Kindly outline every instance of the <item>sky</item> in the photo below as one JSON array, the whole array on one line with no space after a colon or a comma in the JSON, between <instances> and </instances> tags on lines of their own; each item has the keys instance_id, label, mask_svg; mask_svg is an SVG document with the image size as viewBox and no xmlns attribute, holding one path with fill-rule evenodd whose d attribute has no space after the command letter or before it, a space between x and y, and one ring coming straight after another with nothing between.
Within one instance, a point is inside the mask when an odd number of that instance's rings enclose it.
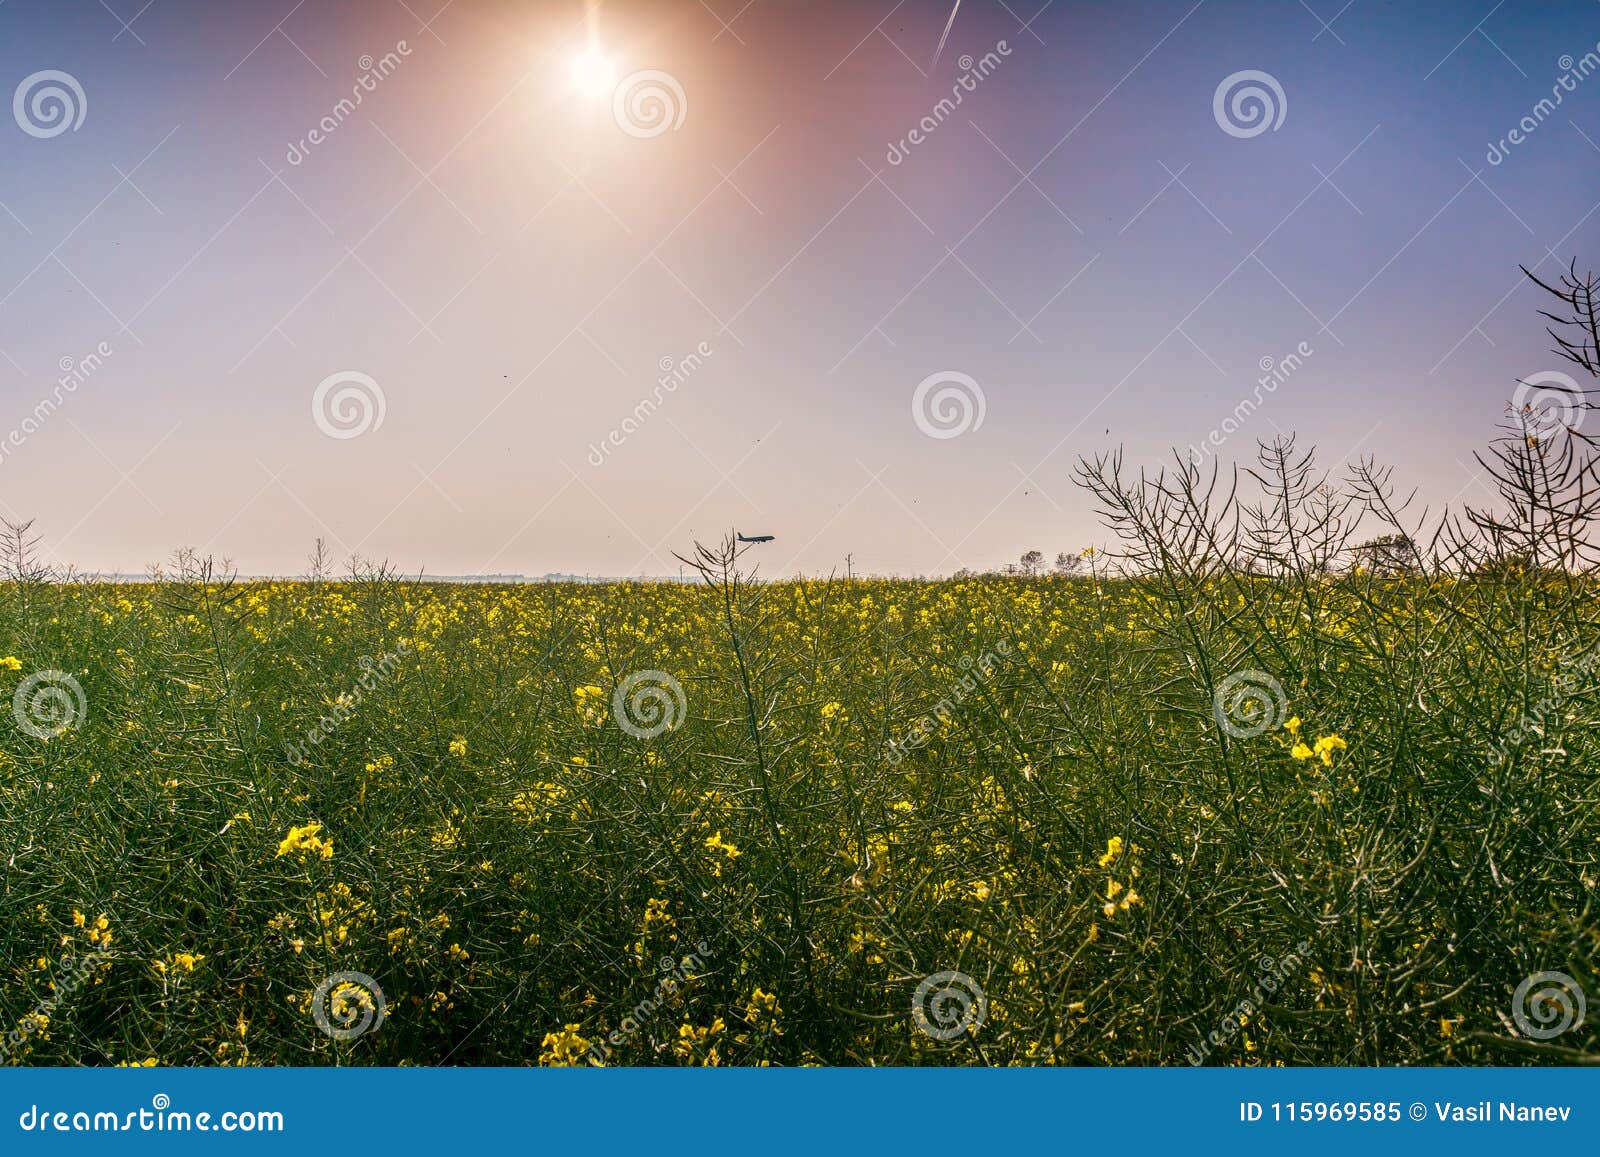
<instances>
[{"instance_id":1,"label":"sky","mask_svg":"<svg viewBox=\"0 0 1600 1157\"><path fill-rule=\"evenodd\" d=\"M1070 480L1076 458L1118 448L1133 466L1184 456L1251 459L1255 439L1293 432L1330 467L1373 454L1433 505L1489 499L1476 462L1520 379L1559 368L1519 263L1550 277L1600 247L1600 4L1074 1L874 2L513 3L500 0L8 0L0 5L0 97L12 92L11 118L0 117L0 515L33 520L50 557L88 571L139 572L183 546L227 558L246 574L300 574L312 542L434 574L676 574L675 553L733 528L777 537L760 552L761 573L945 574L1105 541L1089 500Z\"/></svg>"}]
</instances>

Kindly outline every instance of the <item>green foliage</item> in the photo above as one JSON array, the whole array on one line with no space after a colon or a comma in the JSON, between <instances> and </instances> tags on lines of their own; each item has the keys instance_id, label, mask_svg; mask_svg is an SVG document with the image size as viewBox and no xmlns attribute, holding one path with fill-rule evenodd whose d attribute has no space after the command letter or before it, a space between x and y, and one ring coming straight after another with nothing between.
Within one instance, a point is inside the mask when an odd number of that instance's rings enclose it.
<instances>
[{"instance_id":1,"label":"green foliage","mask_svg":"<svg viewBox=\"0 0 1600 1157\"><path fill-rule=\"evenodd\" d=\"M1513 1031L1512 992L1531 973L1559 969L1599 994L1595 919L1596 603L1590 581L1507 571L1496 581L1182 569L1123 578L751 584L714 570L712 585L470 587L398 582L381 571L351 582L234 584L196 564L152 586L52 585L0 591L0 695L47 669L79 683L87 712L47 740L0 716L0 1004L6 1027L49 1009L6 1055L23 1063L581 1063L597 1045L611 1064L1184 1063L1207 1042L1207 1063L1510 1063L1596 1057L1592 1024L1542 1044ZM338 971L372 976L388 1004L383 1024L346 1043L320 1032L309 1009L318 985ZM987 995L987 1019L946 1041L919 1030L911 1007L924 976L963 972ZM1244 724L1218 711L1217 696L1239 671L1271 677ZM614 692L641 671L661 695L621 701L640 736L618 725ZM63 959L105 951L81 982L63 983ZM1348 745L1297 759L1294 744L1336 735Z\"/></svg>"}]
</instances>

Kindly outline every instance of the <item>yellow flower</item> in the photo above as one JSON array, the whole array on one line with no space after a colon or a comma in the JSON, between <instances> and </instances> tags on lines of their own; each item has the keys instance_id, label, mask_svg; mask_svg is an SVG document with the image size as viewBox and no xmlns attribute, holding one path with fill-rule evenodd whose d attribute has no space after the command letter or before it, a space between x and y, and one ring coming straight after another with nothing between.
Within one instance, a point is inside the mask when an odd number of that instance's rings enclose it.
<instances>
[{"instance_id":1,"label":"yellow flower","mask_svg":"<svg viewBox=\"0 0 1600 1157\"><path fill-rule=\"evenodd\" d=\"M369 1015L376 1014L372 994L360 984L345 982L335 986L329 995L329 1014L336 1020L342 1023L349 1023L356 1019L358 1012Z\"/></svg>"},{"instance_id":2,"label":"yellow flower","mask_svg":"<svg viewBox=\"0 0 1600 1157\"><path fill-rule=\"evenodd\" d=\"M1293 735L1298 738L1299 733L1302 726L1302 720L1297 716L1293 716L1283 725L1284 729L1288 731Z\"/></svg>"},{"instance_id":3,"label":"yellow flower","mask_svg":"<svg viewBox=\"0 0 1600 1157\"><path fill-rule=\"evenodd\" d=\"M305 852L319 856L323 859L331 859L333 852L332 840L323 840L318 834L322 829L320 822L312 822L303 826L291 828L280 844L275 859L292 853Z\"/></svg>"},{"instance_id":4,"label":"yellow flower","mask_svg":"<svg viewBox=\"0 0 1600 1157\"><path fill-rule=\"evenodd\" d=\"M15 671L20 670L22 665L19 659L13 656L7 656L0 659L0 668Z\"/></svg>"},{"instance_id":5,"label":"yellow flower","mask_svg":"<svg viewBox=\"0 0 1600 1157\"><path fill-rule=\"evenodd\" d=\"M1098 860L1100 867L1106 867L1123 851L1124 843L1120 836L1112 836L1107 843L1107 852Z\"/></svg>"},{"instance_id":6,"label":"yellow flower","mask_svg":"<svg viewBox=\"0 0 1600 1157\"><path fill-rule=\"evenodd\" d=\"M1346 749L1348 745L1339 735L1335 734L1319 737L1315 745L1314 751L1321 759L1325 765L1331 766L1333 761L1332 756L1332 751Z\"/></svg>"},{"instance_id":7,"label":"yellow flower","mask_svg":"<svg viewBox=\"0 0 1600 1157\"><path fill-rule=\"evenodd\" d=\"M450 741L448 748L450 755L457 757L465 757L467 753L467 742L465 738L461 737L456 737Z\"/></svg>"},{"instance_id":8,"label":"yellow flower","mask_svg":"<svg viewBox=\"0 0 1600 1157\"><path fill-rule=\"evenodd\" d=\"M675 1054L682 1059L688 1060L693 1058L697 1052L704 1050L701 1064L706 1067L718 1067L721 1062L717 1048L712 1045L714 1038L723 1033L726 1024L720 1016L715 1018L709 1027L697 1027L687 1023L679 1026L678 1037L673 1046Z\"/></svg>"},{"instance_id":9,"label":"yellow flower","mask_svg":"<svg viewBox=\"0 0 1600 1157\"><path fill-rule=\"evenodd\" d=\"M580 1024L567 1024L559 1033L546 1033L541 1043L540 1065L560 1067L571 1067L583 1064L591 1043L579 1034Z\"/></svg>"},{"instance_id":10,"label":"yellow flower","mask_svg":"<svg viewBox=\"0 0 1600 1157\"><path fill-rule=\"evenodd\" d=\"M740 856L742 852L733 844L723 840L720 830L704 840L704 845L708 851L714 853L721 851L727 860L717 859L713 861L712 870L714 875L720 876L724 866Z\"/></svg>"},{"instance_id":11,"label":"yellow flower","mask_svg":"<svg viewBox=\"0 0 1600 1157\"><path fill-rule=\"evenodd\" d=\"M647 902L643 925L646 932L657 926L670 926L674 923L674 919L669 910L669 900L650 898Z\"/></svg>"},{"instance_id":12,"label":"yellow flower","mask_svg":"<svg viewBox=\"0 0 1600 1157\"><path fill-rule=\"evenodd\" d=\"M760 1032L769 1032L774 1035L782 1035L782 1031L778 1028L777 1021L782 1012L779 1000L775 993L764 992L760 987L756 987L747 1003L745 1010L747 1021Z\"/></svg>"},{"instance_id":13,"label":"yellow flower","mask_svg":"<svg viewBox=\"0 0 1600 1157\"><path fill-rule=\"evenodd\" d=\"M1292 749L1290 753L1294 759L1301 761L1309 759L1314 755L1313 750L1302 742L1297 742Z\"/></svg>"}]
</instances>

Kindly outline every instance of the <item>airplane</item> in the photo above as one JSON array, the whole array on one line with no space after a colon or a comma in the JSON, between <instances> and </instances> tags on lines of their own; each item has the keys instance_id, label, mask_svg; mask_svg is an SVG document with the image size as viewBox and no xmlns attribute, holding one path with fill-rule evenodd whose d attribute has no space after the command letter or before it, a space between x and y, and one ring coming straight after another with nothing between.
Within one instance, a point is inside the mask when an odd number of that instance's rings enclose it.
<instances>
[{"instance_id":1,"label":"airplane","mask_svg":"<svg viewBox=\"0 0 1600 1157\"><path fill-rule=\"evenodd\" d=\"M764 543L774 541L775 535L769 535L744 536L741 532L736 532L736 538L739 542L755 544L756 543Z\"/></svg>"}]
</instances>

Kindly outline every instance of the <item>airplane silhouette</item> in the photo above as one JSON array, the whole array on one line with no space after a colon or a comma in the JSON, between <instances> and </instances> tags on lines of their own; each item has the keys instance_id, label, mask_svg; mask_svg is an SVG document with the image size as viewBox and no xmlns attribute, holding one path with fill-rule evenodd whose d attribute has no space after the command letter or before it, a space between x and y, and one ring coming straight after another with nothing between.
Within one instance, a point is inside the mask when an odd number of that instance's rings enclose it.
<instances>
[{"instance_id":1,"label":"airplane silhouette","mask_svg":"<svg viewBox=\"0 0 1600 1157\"><path fill-rule=\"evenodd\" d=\"M745 543L763 543L773 541L776 537L770 534L766 535L745 536L740 532L736 532L737 541Z\"/></svg>"}]
</instances>

